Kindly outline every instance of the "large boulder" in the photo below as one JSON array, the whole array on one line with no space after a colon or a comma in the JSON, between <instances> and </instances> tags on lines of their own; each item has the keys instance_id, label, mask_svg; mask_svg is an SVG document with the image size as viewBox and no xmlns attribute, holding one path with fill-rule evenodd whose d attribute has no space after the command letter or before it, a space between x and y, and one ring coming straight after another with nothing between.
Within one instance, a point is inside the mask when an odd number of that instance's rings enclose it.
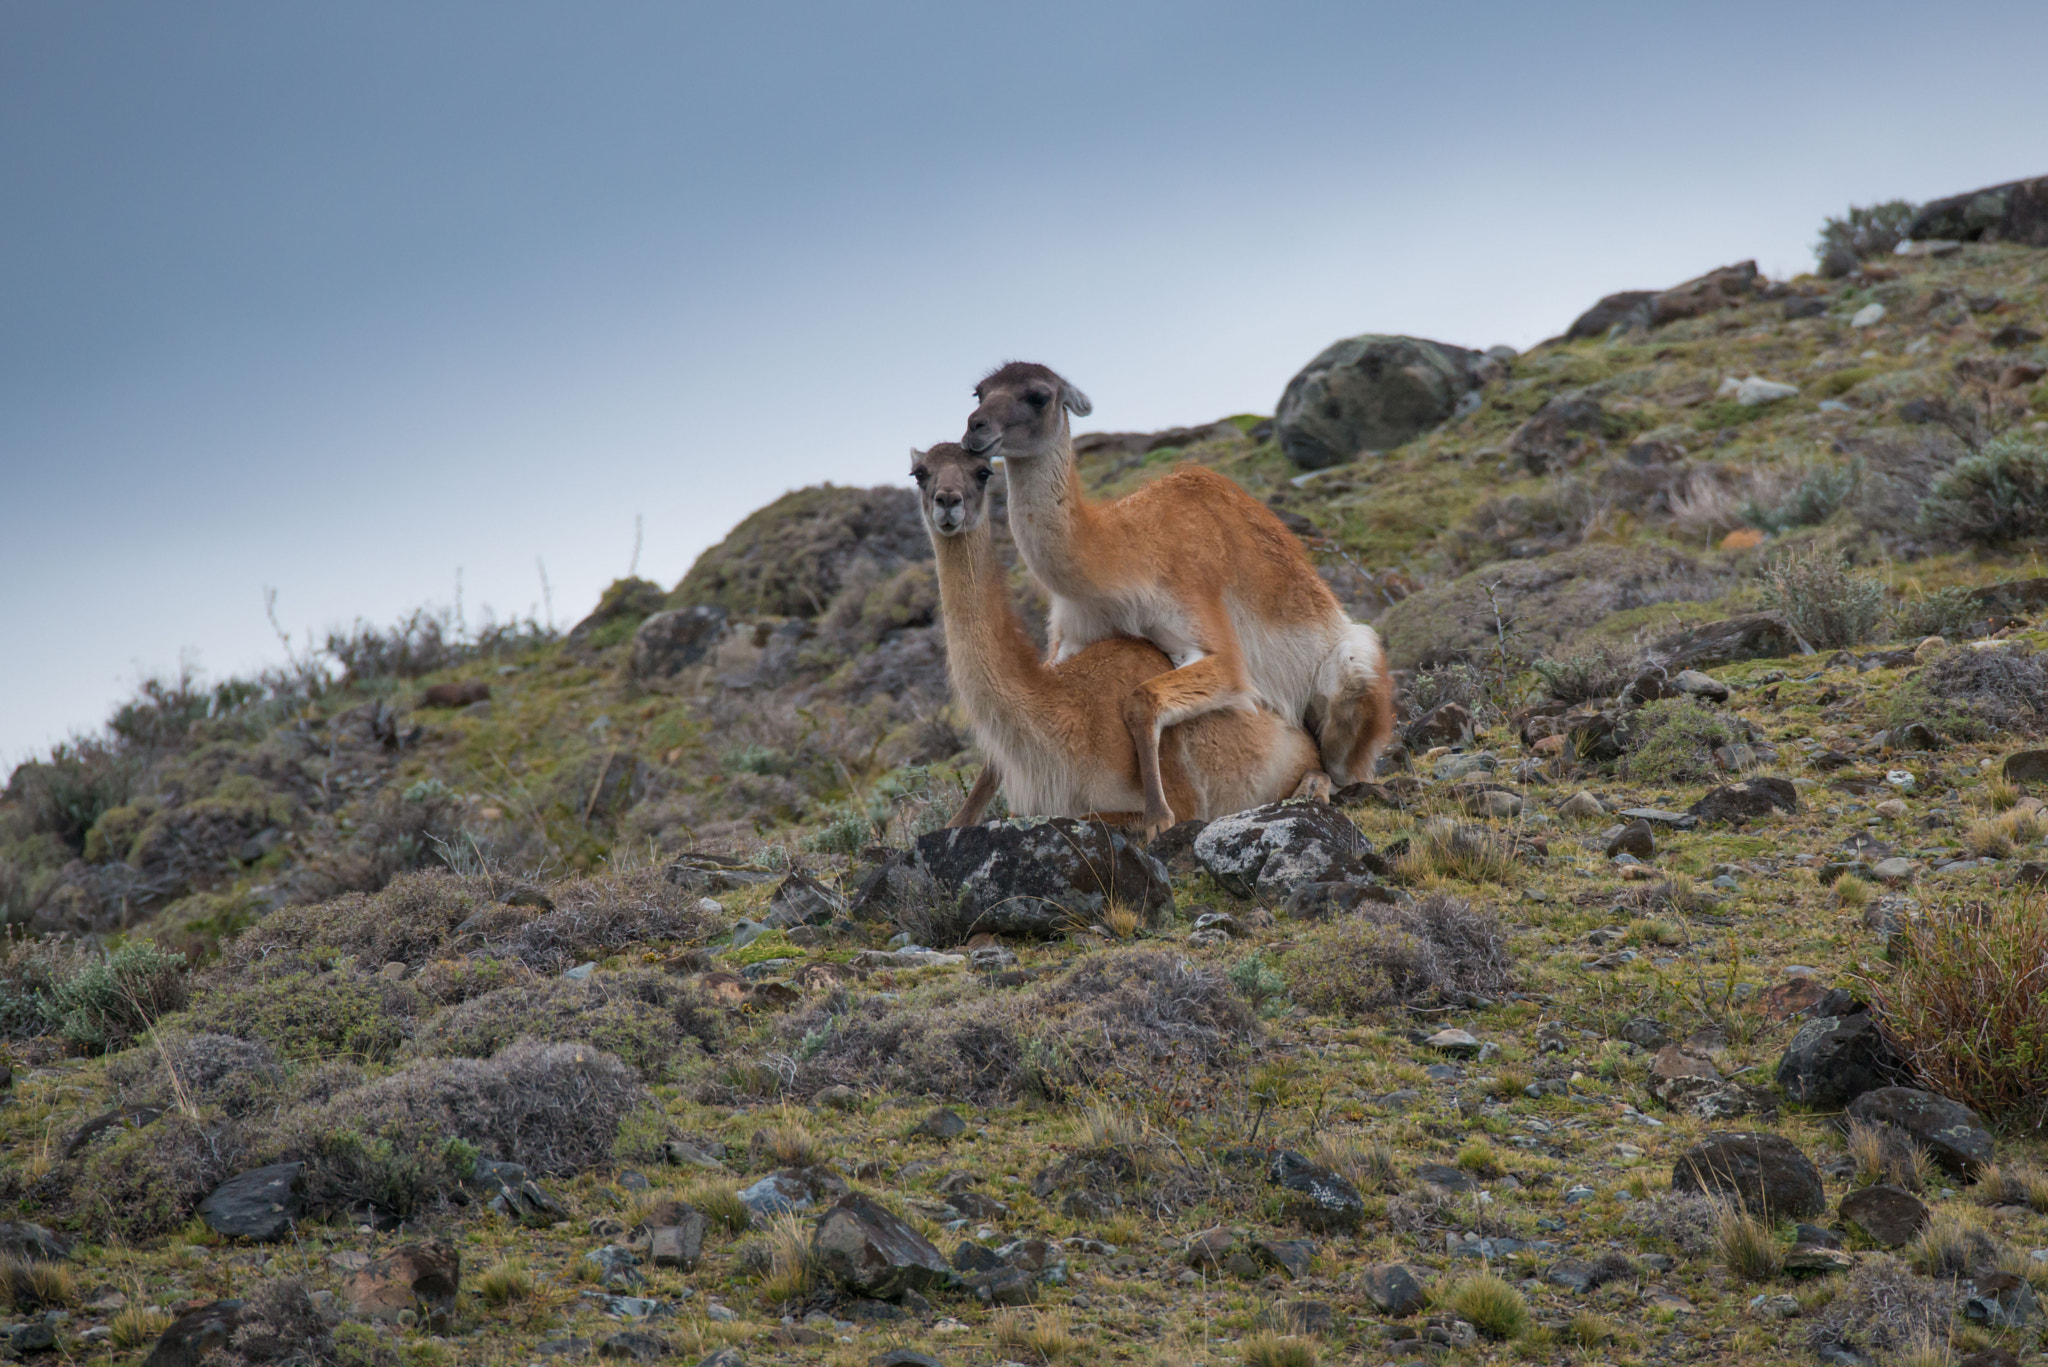
<instances>
[{"instance_id":1,"label":"large boulder","mask_svg":"<svg viewBox=\"0 0 2048 1367\"><path fill-rule=\"evenodd\" d=\"M1718 787L1710 791L1688 808L1688 814L1705 824L1739 824L1769 816L1773 811L1797 812L1800 806L1797 788L1790 780L1769 776L1757 776L1746 780Z\"/></svg>"},{"instance_id":2,"label":"large boulder","mask_svg":"<svg viewBox=\"0 0 2048 1367\"><path fill-rule=\"evenodd\" d=\"M813 1236L813 1249L823 1270L843 1289L857 1295L887 1300L942 1284L951 1278L952 1270L939 1250L908 1224L866 1194L848 1194L820 1217Z\"/></svg>"},{"instance_id":3,"label":"large boulder","mask_svg":"<svg viewBox=\"0 0 2048 1367\"><path fill-rule=\"evenodd\" d=\"M1816 1166L1788 1140L1771 1133L1713 1133L1680 1156L1673 1168L1672 1187L1674 1192L1731 1197L1751 1213L1770 1220L1803 1219L1818 1215L1826 1208L1822 1178Z\"/></svg>"},{"instance_id":4,"label":"large boulder","mask_svg":"<svg viewBox=\"0 0 2048 1367\"><path fill-rule=\"evenodd\" d=\"M1611 421L1597 400L1579 391L1553 396L1513 433L1509 442L1510 457L1530 474L1540 475L1581 465L1587 458L1603 452Z\"/></svg>"},{"instance_id":5,"label":"large boulder","mask_svg":"<svg viewBox=\"0 0 2048 1367\"><path fill-rule=\"evenodd\" d=\"M1326 1232L1354 1231L1359 1227L1364 1213L1364 1200L1349 1180L1329 1168L1316 1164L1299 1153L1290 1150L1280 1153L1269 1165L1269 1180L1286 1192L1286 1212L1311 1230Z\"/></svg>"},{"instance_id":6,"label":"large boulder","mask_svg":"<svg viewBox=\"0 0 2048 1367\"><path fill-rule=\"evenodd\" d=\"M345 1284L344 1292L352 1313L360 1318L396 1322L405 1311L413 1311L431 1332L443 1333L453 1320L460 1283L460 1258L457 1249L440 1239L403 1245L357 1271Z\"/></svg>"},{"instance_id":7,"label":"large boulder","mask_svg":"<svg viewBox=\"0 0 2048 1367\"><path fill-rule=\"evenodd\" d=\"M1762 280L1754 260L1720 268L1659 293L1650 301L1650 327L1655 328L1676 321L1697 317L1741 304L1756 292Z\"/></svg>"},{"instance_id":8,"label":"large boulder","mask_svg":"<svg viewBox=\"0 0 2048 1367\"><path fill-rule=\"evenodd\" d=\"M1604 297L1572 323L1565 335L1565 340L1579 340L1604 336L1617 326L1626 331L1645 331L1650 327L1651 307L1657 291L1624 291Z\"/></svg>"},{"instance_id":9,"label":"large boulder","mask_svg":"<svg viewBox=\"0 0 2048 1367\"><path fill-rule=\"evenodd\" d=\"M1930 202L1922 207L1907 226L1907 237L1916 240L2003 241L2048 248L2048 176L2001 184Z\"/></svg>"},{"instance_id":10,"label":"large boulder","mask_svg":"<svg viewBox=\"0 0 2048 1367\"><path fill-rule=\"evenodd\" d=\"M725 630L729 614L724 608L711 604L658 612L646 618L634 632L629 668L632 678L642 682L671 679L687 668L705 663Z\"/></svg>"},{"instance_id":11,"label":"large boulder","mask_svg":"<svg viewBox=\"0 0 2048 1367\"><path fill-rule=\"evenodd\" d=\"M1326 349L1291 379L1278 405L1275 422L1282 449L1302 469L1319 469L1350 461L1363 451L1397 447L1452 417L1462 401L1498 369L1498 363L1482 353L1417 338L1368 334L1339 341Z\"/></svg>"},{"instance_id":12,"label":"large boulder","mask_svg":"<svg viewBox=\"0 0 2048 1367\"><path fill-rule=\"evenodd\" d=\"M1360 829L1334 805L1305 801L1282 801L1217 819L1206 826L1194 840L1194 855L1222 887L1236 895L1277 901L1310 884L1366 882L1388 870Z\"/></svg>"},{"instance_id":13,"label":"large boulder","mask_svg":"<svg viewBox=\"0 0 2048 1367\"><path fill-rule=\"evenodd\" d=\"M1844 1107L1862 1094L1907 1080L1908 1068L1870 1013L1861 1011L1846 1015L1816 1017L1803 1025L1786 1049L1775 1075L1778 1084L1794 1102L1826 1110Z\"/></svg>"},{"instance_id":14,"label":"large boulder","mask_svg":"<svg viewBox=\"0 0 2048 1367\"><path fill-rule=\"evenodd\" d=\"M1904 1133L1915 1143L1927 1149L1945 1170L1959 1176L1972 1176L1993 1159L1993 1137L1973 1110L1958 1103L1912 1087L1892 1086L1865 1091L1848 1104L1847 1115L1852 1122L1888 1126Z\"/></svg>"},{"instance_id":15,"label":"large boulder","mask_svg":"<svg viewBox=\"0 0 2048 1367\"><path fill-rule=\"evenodd\" d=\"M1701 625L1666 636L1653 646L1653 656L1667 671L1706 670L1752 659L1775 659L1816 653L1779 612L1758 612Z\"/></svg>"},{"instance_id":16,"label":"large boulder","mask_svg":"<svg viewBox=\"0 0 2048 1367\"><path fill-rule=\"evenodd\" d=\"M869 561L881 576L891 575L904 564L932 557L915 492L907 487L843 488L827 484L793 491L745 518L726 538L703 553L668 598L669 607L718 606L739 616L820 617L860 560Z\"/></svg>"},{"instance_id":17,"label":"large boulder","mask_svg":"<svg viewBox=\"0 0 2048 1367\"><path fill-rule=\"evenodd\" d=\"M1838 1208L1841 1220L1881 1247L1896 1248L1910 1242L1931 1219L1926 1205L1910 1192L1891 1184L1879 1184L1856 1190L1843 1197Z\"/></svg>"},{"instance_id":18,"label":"large boulder","mask_svg":"<svg viewBox=\"0 0 2048 1367\"><path fill-rule=\"evenodd\" d=\"M1502 613L1513 620L1525 650L1554 652L1571 638L1622 611L1666 601L1694 601L1717 597L1729 587L1726 576L1670 548L1590 544L1539 558L1494 563L1400 600L1381 619L1380 630L1387 652L1398 667L1419 667L1478 657L1495 647L1497 627L1487 588L1492 587Z\"/></svg>"},{"instance_id":19,"label":"large boulder","mask_svg":"<svg viewBox=\"0 0 2048 1367\"><path fill-rule=\"evenodd\" d=\"M287 1237L302 1212L303 1163L288 1162L254 1169L240 1174L219 1185L198 1207L198 1213L212 1230L221 1235L269 1243Z\"/></svg>"},{"instance_id":20,"label":"large boulder","mask_svg":"<svg viewBox=\"0 0 2048 1367\"><path fill-rule=\"evenodd\" d=\"M942 895L957 898L977 930L998 934L1050 938L1097 919L1111 900L1140 910L1148 921L1171 906L1171 888L1166 869L1133 839L1101 823L1066 818L1039 821L999 822L930 832L917 840L911 855L911 871L928 877Z\"/></svg>"}]
</instances>

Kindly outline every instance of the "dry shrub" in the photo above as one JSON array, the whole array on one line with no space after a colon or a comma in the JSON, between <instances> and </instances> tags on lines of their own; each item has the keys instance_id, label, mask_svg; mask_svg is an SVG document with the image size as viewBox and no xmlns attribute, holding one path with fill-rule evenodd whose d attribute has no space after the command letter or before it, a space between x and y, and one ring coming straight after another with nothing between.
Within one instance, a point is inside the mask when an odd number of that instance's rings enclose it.
<instances>
[{"instance_id":1,"label":"dry shrub","mask_svg":"<svg viewBox=\"0 0 2048 1367\"><path fill-rule=\"evenodd\" d=\"M244 1295L241 1322L231 1339L232 1353L243 1362L254 1364L293 1364L331 1360L335 1343L329 1326L315 1307L302 1280L282 1277L264 1280Z\"/></svg>"},{"instance_id":2,"label":"dry shrub","mask_svg":"<svg viewBox=\"0 0 2048 1367\"><path fill-rule=\"evenodd\" d=\"M710 1009L701 991L672 977L647 970L630 970L576 980L552 978L531 986L510 987L475 997L443 1012L419 1028L413 1040L413 1051L428 1056L486 1058L522 1037L554 1043L584 1042L615 1055L653 1079L672 1076L681 1058L694 1053L691 1042L717 1030L720 1017Z\"/></svg>"},{"instance_id":3,"label":"dry shrub","mask_svg":"<svg viewBox=\"0 0 2048 1367\"><path fill-rule=\"evenodd\" d=\"M1635 678L1640 665L1639 653L1603 642L1596 642L1583 649L1556 659L1546 658L1535 660L1531 666L1543 680L1551 698L1573 705L1614 697Z\"/></svg>"},{"instance_id":4,"label":"dry shrub","mask_svg":"<svg viewBox=\"0 0 2048 1367\"><path fill-rule=\"evenodd\" d=\"M1746 733L1722 714L1690 698L1652 701L1629 717L1623 741L1626 752L1625 768L1629 778L1648 782L1679 783L1711 780L1718 774L1713 757L1714 749L1746 740Z\"/></svg>"},{"instance_id":5,"label":"dry shrub","mask_svg":"<svg viewBox=\"0 0 2048 1367\"><path fill-rule=\"evenodd\" d=\"M1134 948L1092 956L1056 979L1000 997L970 980L944 983L917 1005L869 996L853 1004L836 997L788 1017L780 1027L790 1071L788 1090L803 1096L834 1084L983 1103L1012 1100L1031 1091L1058 1097L1079 1090L1117 1091L1119 1083L1156 1081L1160 1071L1181 1068L1210 1072L1236 1057L1258 1027L1249 1006L1222 975L1192 966L1177 953Z\"/></svg>"},{"instance_id":6,"label":"dry shrub","mask_svg":"<svg viewBox=\"0 0 2048 1367\"><path fill-rule=\"evenodd\" d=\"M1499 922L1492 913L1446 893L1433 893L1405 906L1371 907L1313 936L1284 960L1284 968L1295 1002L1315 1012L1356 1018L1397 1007L1434 1005L1479 996L1498 996L1510 983L1510 956Z\"/></svg>"},{"instance_id":7,"label":"dry shrub","mask_svg":"<svg viewBox=\"0 0 2048 1367\"><path fill-rule=\"evenodd\" d=\"M181 1098L192 1106L216 1108L230 1117L248 1114L271 1100L284 1080L285 1073L275 1052L263 1043L220 1033L159 1034L155 1046L131 1050L108 1061L108 1079L131 1099L172 1106Z\"/></svg>"},{"instance_id":8,"label":"dry shrub","mask_svg":"<svg viewBox=\"0 0 2048 1367\"><path fill-rule=\"evenodd\" d=\"M287 1058L346 1056L372 1062L392 1059L410 1034L421 1004L411 986L349 969L315 974L297 973L236 983L226 972L207 973L198 1001L178 1022L194 1032L223 1034L266 1043Z\"/></svg>"},{"instance_id":9,"label":"dry shrub","mask_svg":"<svg viewBox=\"0 0 2048 1367\"><path fill-rule=\"evenodd\" d=\"M1972 907L1939 909L1905 924L1900 962L1888 980L1857 978L1878 1018L1929 1090L1965 1103L1995 1123L2016 1130L2037 1129L2048 1121L2048 1097L2039 1085L2048 1051L2048 908L2040 897L2011 893Z\"/></svg>"},{"instance_id":10,"label":"dry shrub","mask_svg":"<svg viewBox=\"0 0 2048 1367\"><path fill-rule=\"evenodd\" d=\"M1767 568L1762 577L1763 605L1781 612L1800 635L1818 650L1860 645L1872 640L1885 613L1884 584L1873 576L1853 573L1839 554L1815 550L1803 555L1795 553Z\"/></svg>"},{"instance_id":11,"label":"dry shrub","mask_svg":"<svg viewBox=\"0 0 2048 1367\"><path fill-rule=\"evenodd\" d=\"M501 959L459 958L436 960L427 964L407 981L425 1002L437 1006L452 1006L504 989L522 987L534 982L537 975L520 963Z\"/></svg>"},{"instance_id":12,"label":"dry shrub","mask_svg":"<svg viewBox=\"0 0 2048 1367\"><path fill-rule=\"evenodd\" d=\"M1896 726L1920 720L1950 739L1965 741L1993 740L2010 733L2032 735L2048 729L2048 674L2041 657L2021 642L1988 649L1958 647L1943 651L1893 692L1887 707L1887 722Z\"/></svg>"},{"instance_id":13,"label":"dry shrub","mask_svg":"<svg viewBox=\"0 0 2048 1367\"><path fill-rule=\"evenodd\" d=\"M172 1110L147 1126L122 1132L87 1149L72 1184L72 1198L85 1225L96 1233L138 1241L159 1237L182 1228L201 1199L237 1170L243 1150L235 1127L225 1122L196 1120Z\"/></svg>"},{"instance_id":14,"label":"dry shrub","mask_svg":"<svg viewBox=\"0 0 2048 1367\"><path fill-rule=\"evenodd\" d=\"M1712 1198L1699 1195L1666 1192L1632 1203L1625 1214L1627 1223L1644 1235L1663 1243L1676 1253L1696 1258L1715 1250L1720 1207Z\"/></svg>"},{"instance_id":15,"label":"dry shrub","mask_svg":"<svg viewBox=\"0 0 2048 1367\"><path fill-rule=\"evenodd\" d=\"M1783 1267L1783 1256L1774 1239L1769 1224L1745 1211L1738 1203L1730 1202L1722 1205L1718 1213L1714 1235L1716 1251L1727 1270L1744 1281L1765 1281L1777 1276Z\"/></svg>"},{"instance_id":16,"label":"dry shrub","mask_svg":"<svg viewBox=\"0 0 2048 1367\"><path fill-rule=\"evenodd\" d=\"M1867 1257L1842 1279L1836 1294L1814 1319L1807 1337L1813 1351L1823 1354L1838 1346L1867 1356L1904 1351L1920 1340L1945 1336L1960 1299L1954 1287L1916 1274L1894 1257L1880 1254Z\"/></svg>"}]
</instances>

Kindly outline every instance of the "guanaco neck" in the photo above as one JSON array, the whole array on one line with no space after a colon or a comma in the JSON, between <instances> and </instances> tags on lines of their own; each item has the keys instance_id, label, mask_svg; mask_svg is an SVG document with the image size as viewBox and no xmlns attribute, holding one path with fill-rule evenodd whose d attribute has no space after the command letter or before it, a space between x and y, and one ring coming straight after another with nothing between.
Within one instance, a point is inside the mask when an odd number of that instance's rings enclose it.
<instances>
[{"instance_id":1,"label":"guanaco neck","mask_svg":"<svg viewBox=\"0 0 2048 1367\"><path fill-rule=\"evenodd\" d=\"M1070 436L1064 425L1056 444L1042 455L1004 461L1011 533L1027 566L1051 593L1065 597L1085 597L1098 587L1092 561L1093 534L1097 513L1081 491L1078 467Z\"/></svg>"},{"instance_id":2,"label":"guanaco neck","mask_svg":"<svg viewBox=\"0 0 2048 1367\"><path fill-rule=\"evenodd\" d=\"M995 553L991 527L985 511L978 527L954 536L933 536L944 632L952 681L971 717L984 724L1004 722L1038 723L1044 707L1056 705L1063 687L1025 631L1010 602L1007 577Z\"/></svg>"}]
</instances>

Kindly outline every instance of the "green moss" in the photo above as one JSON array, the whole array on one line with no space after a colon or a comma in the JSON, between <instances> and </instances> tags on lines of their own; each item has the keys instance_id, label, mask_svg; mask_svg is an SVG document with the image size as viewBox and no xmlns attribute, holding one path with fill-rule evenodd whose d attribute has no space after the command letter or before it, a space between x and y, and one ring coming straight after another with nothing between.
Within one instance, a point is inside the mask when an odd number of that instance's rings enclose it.
<instances>
[{"instance_id":1,"label":"green moss","mask_svg":"<svg viewBox=\"0 0 2048 1367\"><path fill-rule=\"evenodd\" d=\"M179 1021L193 1031L214 1031L267 1043L283 1057L305 1059L341 1055L368 1061L389 1060L404 1042L417 1003L414 992L403 985L337 971L319 974L292 973L262 982L206 993Z\"/></svg>"},{"instance_id":2,"label":"green moss","mask_svg":"<svg viewBox=\"0 0 2048 1367\"><path fill-rule=\"evenodd\" d=\"M1647 705L1628 719L1626 771L1631 780L1673 783L1707 780L1716 775L1712 752L1718 747L1738 743L1744 736L1725 716L1688 698L1660 700Z\"/></svg>"}]
</instances>

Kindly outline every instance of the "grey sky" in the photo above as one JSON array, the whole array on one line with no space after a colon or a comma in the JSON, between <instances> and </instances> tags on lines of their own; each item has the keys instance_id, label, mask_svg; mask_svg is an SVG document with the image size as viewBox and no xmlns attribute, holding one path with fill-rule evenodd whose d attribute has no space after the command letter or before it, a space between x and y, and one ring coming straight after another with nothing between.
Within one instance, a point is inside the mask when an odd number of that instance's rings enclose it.
<instances>
[{"instance_id":1,"label":"grey sky","mask_svg":"<svg viewBox=\"0 0 2048 1367\"><path fill-rule=\"evenodd\" d=\"M1819 219L1853 201L1931 196L2048 170L2048 10L2039 5L1175 4L980 6L927 4L69 4L3 0L0 25L0 766L101 719L142 673L174 669L184 651L215 677L279 658L262 610L267 585L294 631L450 599L459 567L469 608L520 614L540 603L539 555L565 626L628 564L636 513L646 520L641 572L668 583L738 518L790 486L899 480L909 445L957 435L972 380L1002 358L1043 359L1096 399L1095 427L1142 428L1270 409L1291 372L1332 339L1361 331L1407 331L1470 345L1535 343L1610 290L1660 285L1751 255L1775 275L1804 269Z\"/></svg>"}]
</instances>

